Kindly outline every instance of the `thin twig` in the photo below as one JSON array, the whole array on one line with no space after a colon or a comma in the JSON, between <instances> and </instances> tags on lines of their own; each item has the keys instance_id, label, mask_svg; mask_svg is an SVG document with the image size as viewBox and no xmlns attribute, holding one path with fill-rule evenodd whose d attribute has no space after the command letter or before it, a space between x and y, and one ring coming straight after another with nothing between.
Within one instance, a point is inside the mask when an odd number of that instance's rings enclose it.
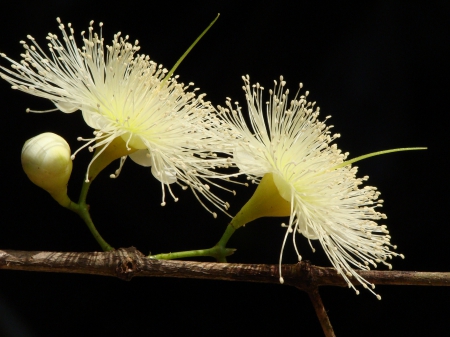
<instances>
[{"instance_id":1,"label":"thin twig","mask_svg":"<svg viewBox=\"0 0 450 337\"><path fill-rule=\"evenodd\" d=\"M330 321L326 311L323 304L319 291L318 287L311 287L311 289L307 291L315 310L317 316L322 327L325 337L334 337L336 336L333 329Z\"/></svg>"}]
</instances>

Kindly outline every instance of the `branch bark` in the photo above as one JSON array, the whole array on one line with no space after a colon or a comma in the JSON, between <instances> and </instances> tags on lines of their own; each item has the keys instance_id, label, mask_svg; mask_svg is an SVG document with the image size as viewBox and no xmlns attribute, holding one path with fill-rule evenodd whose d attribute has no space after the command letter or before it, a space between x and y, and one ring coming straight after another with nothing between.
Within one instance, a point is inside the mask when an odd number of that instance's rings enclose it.
<instances>
[{"instance_id":1,"label":"branch bark","mask_svg":"<svg viewBox=\"0 0 450 337\"><path fill-rule=\"evenodd\" d=\"M125 280L130 280L134 277L169 277L267 283L279 284L278 265L225 263L164 260L155 260L149 259L133 247L107 252L56 252L32 251L0 250L0 269L63 273L89 274L115 277ZM282 265L282 271L285 284L293 286L308 292L312 287L327 286L347 286L340 275L332 268L313 266L307 260L299 263ZM450 272L379 271L359 271L358 273L371 283L382 285L450 286ZM354 285L360 285L356 281Z\"/></svg>"},{"instance_id":2,"label":"branch bark","mask_svg":"<svg viewBox=\"0 0 450 337\"><path fill-rule=\"evenodd\" d=\"M0 269L62 273L72 273L98 275L115 277L128 281L135 277L167 277L252 282L280 284L279 279L278 265L254 264L221 263L149 259L133 247L106 252L56 252L32 251L0 250ZM285 284L294 286L308 293L326 337L335 337L334 332L319 293L318 286L335 286L346 287L347 285L334 268L313 266L307 260L296 264L288 264L282 265L282 272ZM358 271L360 275L368 281L375 284L393 285L450 286L450 272L379 271ZM356 286L361 285L355 281Z\"/></svg>"},{"instance_id":3,"label":"branch bark","mask_svg":"<svg viewBox=\"0 0 450 337\"><path fill-rule=\"evenodd\" d=\"M324 333L325 337L336 337L330 321L322 301L319 291L318 287L312 287L308 292L308 294L312 303Z\"/></svg>"}]
</instances>

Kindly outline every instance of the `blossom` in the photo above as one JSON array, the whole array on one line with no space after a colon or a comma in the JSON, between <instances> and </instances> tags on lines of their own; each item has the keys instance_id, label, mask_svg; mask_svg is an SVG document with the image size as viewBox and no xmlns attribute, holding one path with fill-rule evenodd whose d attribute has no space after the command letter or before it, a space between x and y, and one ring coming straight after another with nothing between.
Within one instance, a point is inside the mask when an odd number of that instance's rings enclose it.
<instances>
[{"instance_id":1,"label":"blossom","mask_svg":"<svg viewBox=\"0 0 450 337\"><path fill-rule=\"evenodd\" d=\"M248 126L239 105L234 109L228 98L227 108L219 107L223 119L230 125L231 133L239 140L235 142L234 160L240 171L256 182L260 180L266 191L270 191L270 186L276 186L269 192L265 192L267 197L280 205L278 214L266 206L261 210L270 216L290 215L287 231L282 246L280 257L280 282L284 282L281 276L281 264L284 247L289 233L293 233L293 241L299 260L301 259L295 240L295 233L300 233L307 238L312 249L312 240L318 240L336 270L358 294L350 279L353 277L366 288L374 286L357 274L353 268L368 270L380 263L393 267L386 261L394 256L403 256L392 251L389 233L385 225L378 225L375 220L386 219L385 215L375 210L382 205L377 188L369 186L360 187L369 177L357 178L357 167L353 167L346 160L348 153L343 153L332 142L341 135L330 133L331 126L327 126L325 122L330 116L326 117L324 121L319 121L319 108L313 103L307 101L308 91L300 95L300 88L292 101L288 100L289 90L284 88L286 83L281 76L279 85L276 80L274 89L269 91L270 100L263 105L263 88L258 84L250 86L250 80L247 76L243 78L251 128ZM264 205L261 198L262 192L257 190L254 204ZM287 202L289 206L284 205L270 193L278 193ZM251 220L258 217L248 212L240 216Z\"/></svg>"},{"instance_id":2,"label":"blossom","mask_svg":"<svg viewBox=\"0 0 450 337\"><path fill-rule=\"evenodd\" d=\"M165 205L165 185L173 198L177 201L170 185L176 182L184 189L190 187L203 206L208 209L199 198L198 193L219 208L228 208L227 204L213 194L209 188L212 178L228 179L227 176L214 172L212 168L230 166L229 160L223 156L217 156L216 152L225 149L215 122L214 108L204 98L205 94L196 96L197 89L189 91L193 83L186 85L177 82L178 76L167 76L168 70L150 60L149 56L136 54L140 48L137 39L133 45L128 36L122 37L120 32L115 34L111 45L105 45L100 22L100 33L95 32L91 20L87 38L82 31L83 46L79 47L75 40L74 29L68 23L68 32L59 18L57 18L63 39L52 33L47 35L49 54L45 53L32 36L28 35L29 43L20 41L25 50L19 63L2 53L1 56L11 62L11 69L0 66L0 76L11 84L13 88L52 101L58 110L68 114L80 109L86 123L95 130L92 138L77 138L87 143L73 154L72 160L78 151L86 147L95 153L86 173L86 181L92 180L105 165L98 164L103 152L115 150L115 159L122 157L120 168L110 177L117 177L127 155L139 165L151 167L152 174L162 183L162 205ZM102 168L92 169L96 164Z\"/></svg>"}]
</instances>

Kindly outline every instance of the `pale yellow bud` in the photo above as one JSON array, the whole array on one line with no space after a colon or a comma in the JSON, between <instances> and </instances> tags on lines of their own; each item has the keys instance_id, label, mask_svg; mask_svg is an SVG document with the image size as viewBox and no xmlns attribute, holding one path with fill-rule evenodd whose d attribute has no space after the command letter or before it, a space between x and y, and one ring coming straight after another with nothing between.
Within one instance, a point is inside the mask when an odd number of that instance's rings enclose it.
<instances>
[{"instance_id":1,"label":"pale yellow bud","mask_svg":"<svg viewBox=\"0 0 450 337\"><path fill-rule=\"evenodd\" d=\"M48 132L41 134L26 141L22 149L21 159L23 169L31 181L51 194L54 199L63 206L67 207L71 201L67 196L67 184L71 174L72 168L71 152L68 144L61 136Z\"/></svg>"}]
</instances>

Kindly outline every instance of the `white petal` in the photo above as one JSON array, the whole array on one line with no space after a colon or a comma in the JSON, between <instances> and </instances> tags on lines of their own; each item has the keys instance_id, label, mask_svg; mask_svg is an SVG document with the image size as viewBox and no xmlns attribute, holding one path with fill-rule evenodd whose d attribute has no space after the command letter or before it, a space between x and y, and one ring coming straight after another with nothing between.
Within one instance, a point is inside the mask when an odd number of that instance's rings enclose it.
<instances>
[{"instance_id":1,"label":"white petal","mask_svg":"<svg viewBox=\"0 0 450 337\"><path fill-rule=\"evenodd\" d=\"M261 160L261 158L238 147L233 153L233 157L236 164L240 170L246 174L251 174L257 176L262 176L267 173L271 171L266 162Z\"/></svg>"},{"instance_id":2,"label":"white petal","mask_svg":"<svg viewBox=\"0 0 450 337\"><path fill-rule=\"evenodd\" d=\"M309 239L314 240L318 239L318 235L316 233L311 227L307 225L306 220L304 217L300 217L299 219L299 223L298 232L299 232L304 236Z\"/></svg>"},{"instance_id":3,"label":"white petal","mask_svg":"<svg viewBox=\"0 0 450 337\"><path fill-rule=\"evenodd\" d=\"M155 168L155 165L152 165L151 171L155 178L165 184L171 184L177 181L176 172L173 168L167 167L169 168L163 168L163 170L159 171Z\"/></svg>"},{"instance_id":4,"label":"white petal","mask_svg":"<svg viewBox=\"0 0 450 337\"><path fill-rule=\"evenodd\" d=\"M82 112L83 117L86 123L91 127L97 130L101 130L107 125L110 123L105 117L96 112L93 112L88 109L90 108L83 107Z\"/></svg>"},{"instance_id":5,"label":"white petal","mask_svg":"<svg viewBox=\"0 0 450 337\"><path fill-rule=\"evenodd\" d=\"M134 134L130 134L130 132L124 133L126 134L121 135L122 138L128 145L129 146L135 149L143 150L147 150L147 145L146 145L141 137Z\"/></svg>"},{"instance_id":6,"label":"white petal","mask_svg":"<svg viewBox=\"0 0 450 337\"><path fill-rule=\"evenodd\" d=\"M149 152L146 148L145 150L139 150L129 155L130 159L131 159L136 163L142 166L146 167L150 167L152 164L152 160L150 156L148 156Z\"/></svg>"},{"instance_id":7,"label":"white petal","mask_svg":"<svg viewBox=\"0 0 450 337\"><path fill-rule=\"evenodd\" d=\"M54 103L59 110L65 113L71 113L81 109L81 105L72 103L64 102L58 101L60 102L54 102Z\"/></svg>"},{"instance_id":8,"label":"white petal","mask_svg":"<svg viewBox=\"0 0 450 337\"><path fill-rule=\"evenodd\" d=\"M289 202L291 202L291 199L293 191L292 186L282 177L278 173L274 173L273 176L273 180L281 196L282 197Z\"/></svg>"}]
</instances>

